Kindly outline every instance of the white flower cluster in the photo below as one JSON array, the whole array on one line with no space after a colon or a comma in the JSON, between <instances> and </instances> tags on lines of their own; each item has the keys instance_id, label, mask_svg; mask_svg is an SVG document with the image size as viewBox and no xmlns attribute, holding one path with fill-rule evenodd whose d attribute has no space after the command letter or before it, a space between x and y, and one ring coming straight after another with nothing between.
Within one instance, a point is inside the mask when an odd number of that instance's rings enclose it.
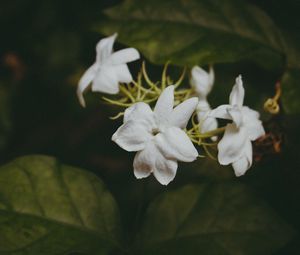
<instances>
[{"instance_id":1,"label":"white flower cluster","mask_svg":"<svg viewBox=\"0 0 300 255\"><path fill-rule=\"evenodd\" d=\"M145 102L137 102L125 109L123 123L113 135L112 140L125 150L131 152L137 152L134 159L133 165L136 178L146 178L152 173L161 184L166 185L174 179L178 165L177 161L191 162L197 159L198 152L186 131L186 127L193 113L197 113L199 128L198 132L202 134L216 130L218 126L217 118L227 119L231 122L226 125L224 134L218 143L218 160L221 165L232 165L237 177L243 175L252 165L252 142L266 133L259 118L259 113L243 105L244 97L244 90L241 76L237 77L229 98L229 104L222 105L212 110L206 98L211 91L214 81L214 72L212 68L207 72L196 65L191 72L191 86L195 96L187 99L174 108L174 85L167 86L160 94L153 109ZM129 83L133 80L126 63L139 59L139 54L136 49L129 48L114 52L112 48L117 34L101 40L96 47L96 61L84 74L80 80L77 92L80 103L84 106L83 92L91 85L91 90L111 94L119 94L119 83ZM219 139L215 134L210 137L215 142Z\"/></svg>"}]
</instances>

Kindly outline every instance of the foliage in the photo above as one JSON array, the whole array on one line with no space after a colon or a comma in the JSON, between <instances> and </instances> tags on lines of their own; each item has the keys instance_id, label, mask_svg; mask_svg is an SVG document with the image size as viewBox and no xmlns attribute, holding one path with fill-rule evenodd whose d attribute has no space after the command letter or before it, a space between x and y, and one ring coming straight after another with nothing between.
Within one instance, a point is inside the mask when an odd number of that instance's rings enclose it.
<instances>
[{"instance_id":1,"label":"foliage","mask_svg":"<svg viewBox=\"0 0 300 255\"><path fill-rule=\"evenodd\" d=\"M40 2L29 0L22 3L15 1L0 2L0 27L4 35L0 43L0 98L0 146L1 150L0 187L0 255L47 254L194 254L293 255L299 253L299 202L300 196L298 162L300 97L299 26L298 15L300 8L296 1L216 0L141 0L72 2L52 1ZM180 167L179 178L166 190L157 186L151 178L148 182L134 180L130 158L109 141L112 131L116 129L116 123L103 121L116 113L105 105L98 106L98 98L89 96L87 111L80 110L75 94L75 87L82 71L93 62L94 46L101 36L117 32L121 43L137 48L154 65L149 65L149 76L155 80L161 77L161 64L171 60L169 71L179 77L183 67L214 65L216 72L216 86L223 87L221 93L211 95L212 105L226 101L233 82L230 78L243 73L248 93L245 100L261 110L265 100L275 94L274 85L280 80L282 91L280 101L281 111L277 116L262 113L270 140L262 141L264 152L256 151L255 158L258 163L245 177L235 180L228 169L220 168L209 159L202 159L188 168ZM19 64L16 69L6 64L5 59L9 54L17 57ZM56 157L38 156L18 157L30 154L48 154ZM60 163L60 161L83 167L79 169ZM130 69L137 73L137 68L132 64ZM279 144L279 153L274 151L274 147Z\"/></svg>"},{"instance_id":2,"label":"foliage","mask_svg":"<svg viewBox=\"0 0 300 255\"><path fill-rule=\"evenodd\" d=\"M4 166L0 170L0 254L63 254L78 251L85 254L109 254L111 250L118 248L119 236L119 218L117 206L112 196L105 188L103 183L94 175L79 169L63 165L53 158L41 156L28 156L16 160Z\"/></svg>"}]
</instances>

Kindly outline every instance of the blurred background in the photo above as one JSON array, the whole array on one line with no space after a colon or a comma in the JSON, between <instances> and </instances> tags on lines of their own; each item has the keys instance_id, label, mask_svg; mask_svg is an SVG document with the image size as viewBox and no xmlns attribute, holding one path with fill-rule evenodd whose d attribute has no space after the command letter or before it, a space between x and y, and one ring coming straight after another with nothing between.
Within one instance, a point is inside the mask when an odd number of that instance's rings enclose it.
<instances>
[{"instance_id":1,"label":"blurred background","mask_svg":"<svg viewBox=\"0 0 300 255\"><path fill-rule=\"evenodd\" d=\"M87 108L81 108L76 97L77 82L86 68L94 62L96 43L107 34L105 26L107 17L102 11L123 2L115 0L67 1L5 0L0 2L0 162L3 164L19 156L34 154L43 154L56 157L64 163L87 169L102 178L119 203L123 222L129 236L134 235L137 210L145 210L149 200L167 188L158 185L153 177L147 181L148 189L146 196L140 198L145 180L137 181L132 174L132 160L134 155L124 151L111 141L111 136L120 124L121 120L111 121L109 117L115 115L119 110L103 103L99 94L86 93ZM215 65L216 79L215 89L210 97L213 106L226 102L235 78L238 74L243 73L246 89L246 103L261 112L266 128L271 135L271 139L255 143L255 163L246 175L236 180L230 167L220 167L210 159L199 160L192 164L181 164L175 180L167 189L173 189L191 181L237 181L247 184L262 198L297 232L300 227L300 175L299 142L300 119L298 111L288 111L283 107L280 115L272 116L262 111L264 101L275 94L275 84L289 67L285 66L267 67L244 58L235 61L219 62ZM248 0L266 13L287 38L291 37L294 43L300 45L300 20L298 16L300 9L300 0L270 0L260 1ZM286 245L274 254L279 255L300 254L300 239L297 233ZM150 61L147 66L153 80L159 80L162 69L159 61ZM169 74L177 78L184 64L174 62ZM129 64L134 77L139 70L141 62ZM120 34L121 41L116 44L115 49L125 47L126 39ZM299 88L293 88L290 93L297 95ZM300 99L296 102L290 108L296 109ZM217 10L211 9L217 18L219 14ZM143 200L142 207L137 201ZM99 24L105 28L98 28Z\"/></svg>"}]
</instances>

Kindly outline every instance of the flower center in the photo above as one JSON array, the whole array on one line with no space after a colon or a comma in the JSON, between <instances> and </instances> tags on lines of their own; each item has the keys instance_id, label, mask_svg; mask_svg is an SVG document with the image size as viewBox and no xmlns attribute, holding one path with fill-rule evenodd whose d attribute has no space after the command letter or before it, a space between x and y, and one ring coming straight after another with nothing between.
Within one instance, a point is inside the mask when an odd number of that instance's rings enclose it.
<instances>
[{"instance_id":1,"label":"flower center","mask_svg":"<svg viewBox=\"0 0 300 255\"><path fill-rule=\"evenodd\" d=\"M155 136L160 133L160 130L157 128L153 128L152 131L152 135Z\"/></svg>"}]
</instances>

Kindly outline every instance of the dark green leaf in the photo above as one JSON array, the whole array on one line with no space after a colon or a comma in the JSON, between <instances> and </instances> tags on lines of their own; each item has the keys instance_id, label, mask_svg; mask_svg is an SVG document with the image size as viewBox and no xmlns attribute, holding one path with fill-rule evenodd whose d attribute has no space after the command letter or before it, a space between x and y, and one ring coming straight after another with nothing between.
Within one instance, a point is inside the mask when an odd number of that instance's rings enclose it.
<instances>
[{"instance_id":1,"label":"dark green leaf","mask_svg":"<svg viewBox=\"0 0 300 255\"><path fill-rule=\"evenodd\" d=\"M263 11L243 1L229 0L224 1L210 0L199 1L195 0L184 1L180 0L125 0L122 4L106 11L109 19L102 22L97 28L102 33L109 35L117 31L121 42L137 48L148 58L155 63L161 64L168 60L178 65L190 65L223 62L234 62L245 59L255 61L266 67L277 67L283 63L283 45L276 29L272 22Z\"/></svg>"},{"instance_id":2,"label":"dark green leaf","mask_svg":"<svg viewBox=\"0 0 300 255\"><path fill-rule=\"evenodd\" d=\"M139 248L140 254L185 254L218 255L222 254L239 255L263 255L272 254L272 252L281 247L290 240L293 231L269 208L259 199L252 194L244 185L236 183L215 184L189 185L175 191L167 192L161 196L151 204L145 217L145 223L140 234L137 244Z\"/></svg>"},{"instance_id":3,"label":"dark green leaf","mask_svg":"<svg viewBox=\"0 0 300 255\"><path fill-rule=\"evenodd\" d=\"M285 112L289 114L299 114L300 112L300 69L294 69L287 71L284 75L282 79L282 101Z\"/></svg>"},{"instance_id":4,"label":"dark green leaf","mask_svg":"<svg viewBox=\"0 0 300 255\"><path fill-rule=\"evenodd\" d=\"M119 246L119 218L117 206L112 196L105 188L102 182L94 175L82 170L61 164L53 158L41 156L28 156L16 160L0 168L0 254L11 255L36 254L41 255L68 254L72 252L80 252L80 254L108 254Z\"/></svg>"}]
</instances>

